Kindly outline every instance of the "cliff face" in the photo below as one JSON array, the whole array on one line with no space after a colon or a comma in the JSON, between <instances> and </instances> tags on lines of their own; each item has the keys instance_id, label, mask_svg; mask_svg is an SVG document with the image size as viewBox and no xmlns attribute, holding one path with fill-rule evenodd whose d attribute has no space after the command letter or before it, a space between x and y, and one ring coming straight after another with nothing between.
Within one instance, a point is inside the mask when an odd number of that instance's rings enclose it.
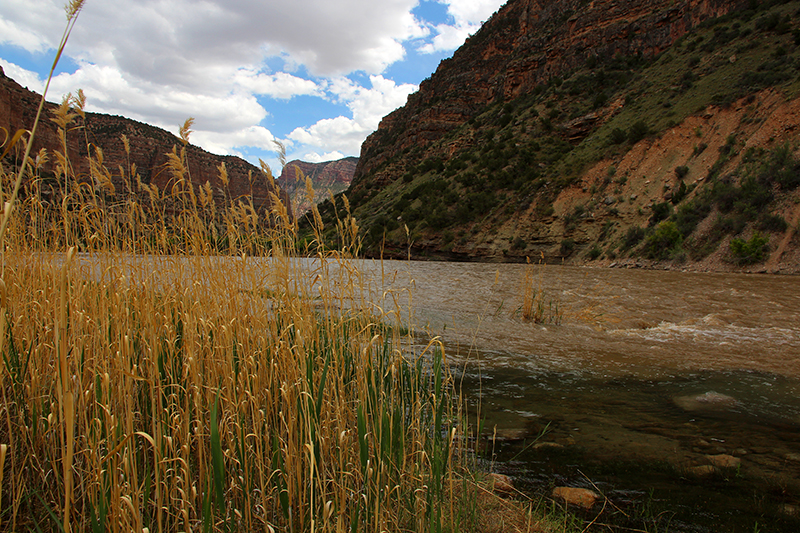
<instances>
[{"instance_id":1,"label":"cliff face","mask_svg":"<svg viewBox=\"0 0 800 533\"><path fill-rule=\"evenodd\" d=\"M166 168L167 154L176 146L180 149L181 139L159 128L122 117L87 112L84 119L78 117L72 126L83 126L67 133L67 153L78 179L88 179L90 173L87 144L102 148L105 167L110 171L116 192L127 192L128 182L136 192L135 178L123 175L134 167L143 183L154 184L163 191L171 187L175 179ZM195 186L202 186L207 182L211 184L215 199L248 197L252 195L254 206L259 213L269 210L272 203L270 193L278 195L286 206L290 206L287 195L273 181L264 176L258 168L238 157L213 155L189 143L186 148L186 156L191 180ZM0 125L13 135L18 129L31 129L41 96L24 88L6 76L0 67ZM43 147L50 155L50 160L44 167L44 172L52 172L54 165L53 152L63 150L56 125L51 121L56 105L47 102L34 141L33 156ZM219 176L219 165L225 163L229 181L225 188ZM122 138L123 134L128 138L130 154L126 153Z\"/></svg>"},{"instance_id":2,"label":"cliff face","mask_svg":"<svg viewBox=\"0 0 800 533\"><path fill-rule=\"evenodd\" d=\"M339 194L348 188L352 180L359 159L355 157L348 157L340 160L320 163L311 163L295 160L287 163L277 181L282 190L286 191L291 199L294 210L297 216L302 216L311 208L312 204L316 204L332 195ZM307 196L305 178L310 178L314 191L314 197L310 202Z\"/></svg>"},{"instance_id":3,"label":"cliff face","mask_svg":"<svg viewBox=\"0 0 800 533\"><path fill-rule=\"evenodd\" d=\"M474 116L492 102L511 100L533 91L540 85L582 65L594 57L605 58L635 55L652 56L661 52L703 20L725 14L744 2L727 0L597 0L589 2L582 0L511 0L499 11L449 59L442 62L432 77L421 84L418 92L410 96L406 105L384 118L376 131L362 145L361 158L354 177L355 185L368 176L371 181L384 185L402 173L402 163L394 161L412 148L425 149ZM460 147L452 145L449 151L454 152Z\"/></svg>"},{"instance_id":4,"label":"cliff face","mask_svg":"<svg viewBox=\"0 0 800 533\"><path fill-rule=\"evenodd\" d=\"M740 269L800 272L800 151L797 136L800 126L800 0L728 2L718 0L646 1L511 0L410 96L406 105L384 118L378 130L366 140L347 198L361 231L365 255L491 261L525 261L527 257L556 262L672 265L709 270ZM332 203L319 206L329 241L333 242L335 211Z\"/></svg>"}]
</instances>

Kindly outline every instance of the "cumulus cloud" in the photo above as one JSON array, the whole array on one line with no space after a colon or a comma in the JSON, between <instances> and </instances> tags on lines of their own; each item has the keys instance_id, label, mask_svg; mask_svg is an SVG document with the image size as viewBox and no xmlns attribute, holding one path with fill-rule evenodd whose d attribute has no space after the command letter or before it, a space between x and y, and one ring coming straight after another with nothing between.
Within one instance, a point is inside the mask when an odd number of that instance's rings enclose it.
<instances>
[{"instance_id":1,"label":"cumulus cloud","mask_svg":"<svg viewBox=\"0 0 800 533\"><path fill-rule=\"evenodd\" d=\"M289 2L266 2L255 0L174 0L167 2L148 0L118 0L114 2L87 2L73 31L66 52L76 67L54 78L48 98L52 100L82 88L87 95L89 111L119 114L176 131L186 118L195 116L196 132L192 140L214 153L231 153L249 147L271 151L275 132L265 127L271 105L286 105L296 96L316 97L348 110L340 116L326 118L311 125L277 132L298 155L321 159L342 155L357 155L364 138L375 129L383 116L403 104L416 85L397 83L383 76L389 66L406 58L406 46L428 42L429 51L455 49L503 0L444 0L454 24L433 27L411 13L421 0L293 0ZM51 53L62 33L65 20L62 0L28 0L4 3L0 18L0 44L17 47L35 54ZM0 61L8 75L30 88L41 92L43 73L30 72L10 62ZM354 82L369 77L369 87Z\"/></svg>"},{"instance_id":2,"label":"cumulus cloud","mask_svg":"<svg viewBox=\"0 0 800 533\"><path fill-rule=\"evenodd\" d=\"M368 89L357 85L347 78L333 79L328 89L335 97L345 103L352 113L352 118L341 116L334 118L321 120L308 128L297 128L288 135L289 140L304 145L317 147L330 152L336 151L348 154L359 154L361 144L368 134L376 129L382 117L404 104L409 94L417 90L418 86L411 84L398 85L393 81L380 76L370 76L372 88Z\"/></svg>"},{"instance_id":3,"label":"cumulus cloud","mask_svg":"<svg viewBox=\"0 0 800 533\"><path fill-rule=\"evenodd\" d=\"M293 97L302 95L323 96L324 90L316 82L289 74L285 72L280 72L273 74L260 73L252 69L240 69L234 78L234 84L255 94L268 96L277 99L289 100Z\"/></svg>"},{"instance_id":4,"label":"cumulus cloud","mask_svg":"<svg viewBox=\"0 0 800 533\"><path fill-rule=\"evenodd\" d=\"M464 43L467 37L476 32L485 21L498 9L504 4L506 0L437 0L447 6L448 15L454 20L451 24L438 24L433 29L434 37L432 41L423 45L419 48L422 53L430 53L455 50Z\"/></svg>"},{"instance_id":5,"label":"cumulus cloud","mask_svg":"<svg viewBox=\"0 0 800 533\"><path fill-rule=\"evenodd\" d=\"M3 68L5 75L13 79L22 86L26 87L30 90L41 94L44 88L44 84L38 74L25 69L17 65L0 58L0 65Z\"/></svg>"}]
</instances>

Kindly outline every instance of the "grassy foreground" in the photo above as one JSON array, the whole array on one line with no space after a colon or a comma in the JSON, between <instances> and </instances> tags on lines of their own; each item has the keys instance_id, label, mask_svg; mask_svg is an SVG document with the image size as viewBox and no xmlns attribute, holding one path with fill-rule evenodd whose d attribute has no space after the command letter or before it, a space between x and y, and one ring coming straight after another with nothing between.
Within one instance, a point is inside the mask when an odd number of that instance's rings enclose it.
<instances>
[{"instance_id":1,"label":"grassy foreground","mask_svg":"<svg viewBox=\"0 0 800 533\"><path fill-rule=\"evenodd\" d=\"M101 151L94 151L91 176L75 176L66 149L27 160L19 194L10 168L0 167L5 208L0 316L1 389L0 428L0 530L105 531L274 531L432 531L470 529L476 518L462 470L458 448L463 436L442 349L404 357L399 328L389 327L395 314L375 306L351 261L358 248L358 228L348 215L339 221L342 248L331 252L311 243L314 261L299 260L293 222L276 196L270 212L258 213L247 198L232 199L192 185L180 145L171 155L170 166L176 185L168 194L140 181L132 167L113 175L103 164ZM65 136L79 134L82 99L68 97L54 118ZM58 183L58 196L44 201L40 188L45 181ZM55 175L44 173L43 160L55 157ZM114 182L124 181L128 193L117 195ZM182 131L183 142L188 143L189 122Z\"/></svg>"},{"instance_id":2,"label":"grassy foreground","mask_svg":"<svg viewBox=\"0 0 800 533\"><path fill-rule=\"evenodd\" d=\"M421 353L410 353L394 295L374 296L352 260L360 248L358 227L346 202L336 222L339 245L334 251L321 245L322 221L315 209L314 240L304 237L299 250L295 223L276 195L267 211L257 212L250 197L231 198L224 166L219 166L220 192L193 183L184 158L192 121L186 123L167 164L175 185L168 192L141 181L134 166L107 169L101 149L88 145L90 175L76 175L67 152L66 135L81 135L84 96L67 96L52 119L60 127L61 151L29 153L36 130L7 134L0 159L0 356L0 531L312 531L545 531L539 510L493 496L490 482L477 483L470 434L440 345L432 341ZM68 24L59 48L60 55L83 2L74 0L67 7ZM263 164L264 179L273 179L269 168Z\"/></svg>"}]
</instances>

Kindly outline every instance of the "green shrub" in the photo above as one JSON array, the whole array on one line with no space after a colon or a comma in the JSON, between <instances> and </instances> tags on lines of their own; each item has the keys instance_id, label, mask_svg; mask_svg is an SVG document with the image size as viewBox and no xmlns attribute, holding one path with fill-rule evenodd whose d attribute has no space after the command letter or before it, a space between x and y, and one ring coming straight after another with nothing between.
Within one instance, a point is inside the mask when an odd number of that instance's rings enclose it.
<instances>
[{"instance_id":1,"label":"green shrub","mask_svg":"<svg viewBox=\"0 0 800 533\"><path fill-rule=\"evenodd\" d=\"M688 237L695 229L700 222L708 216L712 206L707 200L696 198L680 206L674 216L674 220L679 230L684 237Z\"/></svg>"},{"instance_id":2,"label":"green shrub","mask_svg":"<svg viewBox=\"0 0 800 533\"><path fill-rule=\"evenodd\" d=\"M687 175L689 171L689 170L688 166L684 165L675 168L674 171L676 176L679 180L683 180Z\"/></svg>"},{"instance_id":3,"label":"green shrub","mask_svg":"<svg viewBox=\"0 0 800 533\"><path fill-rule=\"evenodd\" d=\"M652 214L649 220L649 226L655 226L659 222L666 219L670 216L671 208L669 202L661 202L663 203L654 204L652 207Z\"/></svg>"},{"instance_id":4,"label":"green shrub","mask_svg":"<svg viewBox=\"0 0 800 533\"><path fill-rule=\"evenodd\" d=\"M646 123L642 120L639 120L632 125L629 130L627 137L630 142L634 144L645 138L650 133L650 129Z\"/></svg>"},{"instance_id":5,"label":"green shrub","mask_svg":"<svg viewBox=\"0 0 800 533\"><path fill-rule=\"evenodd\" d=\"M680 248L683 238L675 223L671 221L663 221L647 236L644 250L644 254L646 258L657 260L663 260L668 258Z\"/></svg>"},{"instance_id":6,"label":"green shrub","mask_svg":"<svg viewBox=\"0 0 800 533\"><path fill-rule=\"evenodd\" d=\"M610 143L616 145L624 143L627 139L627 135L625 131L620 128L614 128L611 132L609 139Z\"/></svg>"},{"instance_id":7,"label":"green shrub","mask_svg":"<svg viewBox=\"0 0 800 533\"><path fill-rule=\"evenodd\" d=\"M567 257L572 254L575 248L575 240L567 238L562 240L560 248L560 256Z\"/></svg>"},{"instance_id":8,"label":"green shrub","mask_svg":"<svg viewBox=\"0 0 800 533\"><path fill-rule=\"evenodd\" d=\"M670 200L673 205L679 204L686 196L689 192L691 190L687 187L685 182L681 181L680 185L677 190L673 194L671 200Z\"/></svg>"},{"instance_id":9,"label":"green shrub","mask_svg":"<svg viewBox=\"0 0 800 533\"><path fill-rule=\"evenodd\" d=\"M748 241L740 238L735 238L730 241L730 250L733 256L734 261L740 265L758 263L764 260L769 249L769 238L756 231Z\"/></svg>"},{"instance_id":10,"label":"green shrub","mask_svg":"<svg viewBox=\"0 0 800 533\"><path fill-rule=\"evenodd\" d=\"M588 253L588 256L590 260L595 260L601 256L602 255L602 251L599 247L599 246L595 244L590 250Z\"/></svg>"}]
</instances>

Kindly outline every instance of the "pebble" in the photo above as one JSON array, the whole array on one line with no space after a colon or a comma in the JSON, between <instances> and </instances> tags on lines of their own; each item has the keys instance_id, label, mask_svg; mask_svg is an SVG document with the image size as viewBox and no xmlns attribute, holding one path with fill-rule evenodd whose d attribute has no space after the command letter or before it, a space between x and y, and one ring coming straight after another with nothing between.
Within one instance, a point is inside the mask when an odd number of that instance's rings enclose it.
<instances>
[{"instance_id":1,"label":"pebble","mask_svg":"<svg viewBox=\"0 0 800 533\"><path fill-rule=\"evenodd\" d=\"M800 517L800 507L793 505L788 504L784 504L780 509L783 514L792 517Z\"/></svg>"},{"instance_id":2,"label":"pebble","mask_svg":"<svg viewBox=\"0 0 800 533\"><path fill-rule=\"evenodd\" d=\"M548 449L563 449L564 445L558 443L552 442L542 442L535 445L531 448L535 450Z\"/></svg>"},{"instance_id":3,"label":"pebble","mask_svg":"<svg viewBox=\"0 0 800 533\"><path fill-rule=\"evenodd\" d=\"M687 468L688 473L700 477L705 477L713 474L718 470L714 466L708 465L702 465L698 466Z\"/></svg>"}]
</instances>

